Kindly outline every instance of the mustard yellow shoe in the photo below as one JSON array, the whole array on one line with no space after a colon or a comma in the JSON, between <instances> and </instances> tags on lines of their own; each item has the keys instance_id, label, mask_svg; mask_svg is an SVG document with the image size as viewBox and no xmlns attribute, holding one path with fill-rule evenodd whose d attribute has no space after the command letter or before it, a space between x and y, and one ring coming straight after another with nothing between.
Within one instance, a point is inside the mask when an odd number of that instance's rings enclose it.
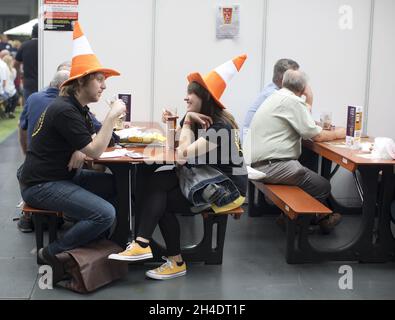
<instances>
[{"instance_id":1,"label":"mustard yellow shoe","mask_svg":"<svg viewBox=\"0 0 395 320\"><path fill-rule=\"evenodd\" d=\"M166 262L159 267L155 269L147 271L146 274L147 277L158 280L166 280L182 276L186 274L186 265L185 261L181 266L178 266L176 262L172 260L165 257L162 257Z\"/></svg>"},{"instance_id":2,"label":"mustard yellow shoe","mask_svg":"<svg viewBox=\"0 0 395 320\"><path fill-rule=\"evenodd\" d=\"M148 245L146 248L142 248L139 244L134 241L128 245L126 249L126 250L117 254L112 254L108 256L108 259L118 260L125 261L137 261L149 259L153 257L151 248Z\"/></svg>"}]
</instances>

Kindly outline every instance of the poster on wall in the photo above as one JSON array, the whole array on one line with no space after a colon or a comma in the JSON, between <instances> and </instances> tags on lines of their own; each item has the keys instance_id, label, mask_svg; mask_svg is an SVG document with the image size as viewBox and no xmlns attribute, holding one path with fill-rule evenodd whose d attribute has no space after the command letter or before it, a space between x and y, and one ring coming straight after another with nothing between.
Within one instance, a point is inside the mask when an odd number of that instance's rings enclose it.
<instances>
[{"instance_id":1,"label":"poster on wall","mask_svg":"<svg viewBox=\"0 0 395 320\"><path fill-rule=\"evenodd\" d=\"M217 10L216 21L216 37L219 39L233 38L238 37L239 33L240 13L240 9L239 5L234 5L230 6L218 6Z\"/></svg>"},{"instance_id":2,"label":"poster on wall","mask_svg":"<svg viewBox=\"0 0 395 320\"><path fill-rule=\"evenodd\" d=\"M78 4L79 0L44 0L44 30L49 31L73 31L73 22L78 20Z\"/></svg>"}]
</instances>

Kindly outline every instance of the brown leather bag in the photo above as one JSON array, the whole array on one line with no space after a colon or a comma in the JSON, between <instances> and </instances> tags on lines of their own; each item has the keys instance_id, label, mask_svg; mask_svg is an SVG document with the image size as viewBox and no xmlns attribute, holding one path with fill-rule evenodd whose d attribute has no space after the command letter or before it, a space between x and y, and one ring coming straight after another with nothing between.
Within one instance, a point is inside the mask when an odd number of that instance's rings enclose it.
<instances>
[{"instance_id":1,"label":"brown leather bag","mask_svg":"<svg viewBox=\"0 0 395 320\"><path fill-rule=\"evenodd\" d=\"M126 276L128 269L128 264L124 262L108 259L109 254L122 251L122 248L113 242L108 240L103 239L91 243L85 246L66 251L56 255L56 256L63 264L66 274L71 278L57 283L61 286L79 293L89 293L113 281Z\"/></svg>"}]
</instances>

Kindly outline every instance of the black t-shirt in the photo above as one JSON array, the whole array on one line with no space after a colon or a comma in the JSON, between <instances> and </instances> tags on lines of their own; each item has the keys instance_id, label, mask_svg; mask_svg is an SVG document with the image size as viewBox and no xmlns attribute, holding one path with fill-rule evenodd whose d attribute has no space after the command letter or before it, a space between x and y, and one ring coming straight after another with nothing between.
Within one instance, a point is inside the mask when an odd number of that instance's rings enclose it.
<instances>
[{"instance_id":1,"label":"black t-shirt","mask_svg":"<svg viewBox=\"0 0 395 320\"><path fill-rule=\"evenodd\" d=\"M11 52L13 48L12 47L9 43L5 42L0 42L0 51L5 50L7 50Z\"/></svg>"},{"instance_id":2,"label":"black t-shirt","mask_svg":"<svg viewBox=\"0 0 395 320\"><path fill-rule=\"evenodd\" d=\"M202 137L218 146L218 147L199 157L194 160L194 164L208 164L222 172L232 180L242 195L245 196L247 187L247 174L240 142L239 134L239 130L233 128L229 123L218 122L211 125L207 130L199 129L197 135L198 138ZM183 118L180 125L183 125Z\"/></svg>"},{"instance_id":3,"label":"black t-shirt","mask_svg":"<svg viewBox=\"0 0 395 320\"><path fill-rule=\"evenodd\" d=\"M67 166L71 157L74 152L87 146L92 140L91 136L94 132L94 128L90 117L88 114L90 108L81 106L79 102L73 97L58 97L52 102L42 114L37 122L33 132L32 138L23 167L21 172L20 179L22 183L28 186L32 186L44 182L64 180L71 180L75 174L75 169L69 172Z\"/></svg>"},{"instance_id":4,"label":"black t-shirt","mask_svg":"<svg viewBox=\"0 0 395 320\"><path fill-rule=\"evenodd\" d=\"M19 49L15 58L18 61L23 63L24 87L34 92L38 90L38 39L33 39L23 43Z\"/></svg>"}]
</instances>

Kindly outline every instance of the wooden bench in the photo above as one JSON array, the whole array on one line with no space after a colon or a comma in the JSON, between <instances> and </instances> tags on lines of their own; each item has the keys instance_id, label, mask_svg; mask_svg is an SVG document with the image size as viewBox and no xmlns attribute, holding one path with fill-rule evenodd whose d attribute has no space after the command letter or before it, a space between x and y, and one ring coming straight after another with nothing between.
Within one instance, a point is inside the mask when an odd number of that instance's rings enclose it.
<instances>
[{"instance_id":1,"label":"wooden bench","mask_svg":"<svg viewBox=\"0 0 395 320\"><path fill-rule=\"evenodd\" d=\"M192 246L183 248L181 253L185 261L190 262L203 262L210 265L215 264L222 264L225 238L228 216L231 215L235 219L239 219L244 212L243 207L239 207L232 210L217 214L213 212L209 211L201 213L203 220L203 226L204 236L200 243ZM160 262L162 261L161 257L167 255L165 248L154 241L151 241L151 246L153 253L154 261ZM213 230L215 225L217 226L215 243L213 246Z\"/></svg>"},{"instance_id":2,"label":"wooden bench","mask_svg":"<svg viewBox=\"0 0 395 320\"><path fill-rule=\"evenodd\" d=\"M300 263L307 262L309 259L303 251L303 247L309 247L308 240L308 230L311 221L317 214L322 215L332 214L332 210L327 207L297 186L263 184L262 182L250 181L253 185L274 203L286 216L286 259L287 263ZM253 202L253 199L248 200Z\"/></svg>"},{"instance_id":3,"label":"wooden bench","mask_svg":"<svg viewBox=\"0 0 395 320\"><path fill-rule=\"evenodd\" d=\"M22 208L22 213L31 213L35 229L36 244L37 252L37 263L40 264L42 263L38 256L38 251L44 247L44 225L48 225L49 239L49 244L57 239L57 234L59 218L63 216L62 212L33 208L26 204L24 204Z\"/></svg>"},{"instance_id":4,"label":"wooden bench","mask_svg":"<svg viewBox=\"0 0 395 320\"><path fill-rule=\"evenodd\" d=\"M183 250L182 254L186 261L203 261L207 264L222 264L223 252L228 216L231 215L235 219L239 219L244 212L243 208L239 207L238 208L218 214L211 212L203 212L201 215L203 218L204 235L202 241L198 244ZM33 208L24 203L22 210L23 213L31 213L35 227L37 255L37 263L40 264L42 263L38 257L38 250L44 247L44 224L48 224L49 238L49 244L57 239L58 219L63 216L62 212ZM155 261L161 261L161 257L166 255L165 248L153 241L151 245L153 252ZM217 224L216 244L213 248L213 228Z\"/></svg>"}]
</instances>

